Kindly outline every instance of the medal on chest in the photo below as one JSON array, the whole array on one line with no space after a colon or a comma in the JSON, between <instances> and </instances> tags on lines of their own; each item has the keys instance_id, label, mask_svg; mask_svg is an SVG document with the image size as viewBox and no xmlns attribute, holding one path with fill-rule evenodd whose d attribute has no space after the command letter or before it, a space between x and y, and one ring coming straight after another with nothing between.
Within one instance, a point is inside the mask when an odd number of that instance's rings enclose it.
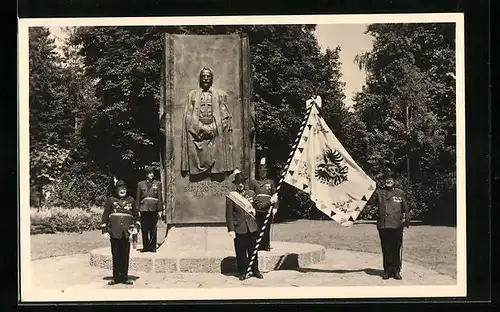
<instances>
[{"instance_id":1,"label":"medal on chest","mask_svg":"<svg viewBox=\"0 0 500 312\"><path fill-rule=\"evenodd\" d=\"M132 208L132 204L128 202L122 202L117 201L113 202L113 211L115 212L119 212L117 211L123 210L130 211Z\"/></svg>"},{"instance_id":2,"label":"medal on chest","mask_svg":"<svg viewBox=\"0 0 500 312\"><path fill-rule=\"evenodd\" d=\"M402 202L402 198L401 197L393 196L392 199L392 201L396 203L400 203Z\"/></svg>"},{"instance_id":3,"label":"medal on chest","mask_svg":"<svg viewBox=\"0 0 500 312\"><path fill-rule=\"evenodd\" d=\"M271 184L269 183L267 183L263 186L265 186L266 191L270 192L271 190Z\"/></svg>"}]
</instances>

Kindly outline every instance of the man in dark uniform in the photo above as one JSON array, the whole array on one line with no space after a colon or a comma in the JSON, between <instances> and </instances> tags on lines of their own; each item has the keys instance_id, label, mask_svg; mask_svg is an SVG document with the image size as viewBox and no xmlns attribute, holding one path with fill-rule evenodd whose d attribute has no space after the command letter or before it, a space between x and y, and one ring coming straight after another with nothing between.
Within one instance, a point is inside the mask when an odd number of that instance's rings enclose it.
<instances>
[{"instance_id":1,"label":"man in dark uniform","mask_svg":"<svg viewBox=\"0 0 500 312\"><path fill-rule=\"evenodd\" d=\"M403 237L403 227L408 226L407 219L407 215L409 211L405 194L402 190L394 187L394 179L392 173L388 172L383 176L383 187L376 190L370 200L372 204L378 208L378 214L377 227L379 234L383 255L383 264L384 270L383 279L389 279L391 276L398 280L402 279L400 274L401 264L401 258L400 254Z\"/></svg>"},{"instance_id":2,"label":"man in dark uniform","mask_svg":"<svg viewBox=\"0 0 500 312\"><path fill-rule=\"evenodd\" d=\"M254 198L254 204L256 208L256 220L259 230L260 231L264 223L268 210L273 205L272 214L273 216L278 208L278 201L276 193L276 187L274 181L268 178L266 159L262 157L258 170L258 178L251 181L249 189L253 191L256 194ZM259 249L260 250L270 251L271 248L270 243L270 232L271 224L267 225L264 235L260 244Z\"/></svg>"},{"instance_id":3,"label":"man in dark uniform","mask_svg":"<svg viewBox=\"0 0 500 312\"><path fill-rule=\"evenodd\" d=\"M156 252L157 244L157 224L158 220L164 212L164 206L163 206L161 182L154 179L154 169L148 166L145 168L146 176L146 180L140 181L137 185L137 191L136 202L140 212L143 247L142 252Z\"/></svg>"},{"instance_id":4,"label":"man in dark uniform","mask_svg":"<svg viewBox=\"0 0 500 312\"><path fill-rule=\"evenodd\" d=\"M226 198L226 223L229 234L234 240L239 279L243 281L246 277L246 271L254 250L258 233L258 228L254 217L255 211L252 207L253 198L255 194L252 190L247 190L245 184L247 179L241 172L235 173L234 182L236 190L231 192ZM263 277L259 270L258 263L258 256L252 264L252 272L254 277L262 279Z\"/></svg>"},{"instance_id":5,"label":"man in dark uniform","mask_svg":"<svg viewBox=\"0 0 500 312\"><path fill-rule=\"evenodd\" d=\"M120 180L116 184L116 192L117 196L112 196L106 201L103 214L101 227L103 235L110 238L112 255L113 273L113 280L107 284L112 285L119 283L132 284L128 279L128 272L130 248L130 234L134 228L140 226L139 218L139 214L134 200L131 196L127 196L127 187L125 182Z\"/></svg>"}]
</instances>

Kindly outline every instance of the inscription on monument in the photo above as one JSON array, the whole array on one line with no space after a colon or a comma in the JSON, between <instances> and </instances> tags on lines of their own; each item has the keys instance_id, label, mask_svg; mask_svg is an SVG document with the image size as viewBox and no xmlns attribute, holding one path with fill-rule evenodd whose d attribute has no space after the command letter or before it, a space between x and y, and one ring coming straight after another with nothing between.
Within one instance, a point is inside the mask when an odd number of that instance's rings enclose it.
<instances>
[{"instance_id":1,"label":"inscription on monument","mask_svg":"<svg viewBox=\"0 0 500 312\"><path fill-rule=\"evenodd\" d=\"M218 197L220 196L225 197L231 190L225 183L221 183L212 181L202 181L194 183L190 181L184 189L184 192L188 192L192 194L194 198L202 198L208 196Z\"/></svg>"}]
</instances>

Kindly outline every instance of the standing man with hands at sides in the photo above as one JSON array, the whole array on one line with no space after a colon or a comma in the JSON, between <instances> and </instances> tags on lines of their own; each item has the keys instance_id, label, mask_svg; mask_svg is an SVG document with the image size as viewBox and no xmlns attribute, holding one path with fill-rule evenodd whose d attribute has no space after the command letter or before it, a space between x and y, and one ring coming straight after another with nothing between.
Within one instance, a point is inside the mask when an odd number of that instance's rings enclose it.
<instances>
[{"instance_id":1,"label":"standing man with hands at sides","mask_svg":"<svg viewBox=\"0 0 500 312\"><path fill-rule=\"evenodd\" d=\"M383 177L383 184L382 188L376 190L370 200L371 203L378 208L378 214L377 227L379 234L383 255L383 264L384 270L383 279L388 279L392 277L397 280L403 279L400 274L401 266L401 249L403 238L403 226L409 227L407 216L409 212L405 192L394 186L394 178L391 172L387 171Z\"/></svg>"},{"instance_id":2,"label":"standing man with hands at sides","mask_svg":"<svg viewBox=\"0 0 500 312\"><path fill-rule=\"evenodd\" d=\"M127 187L124 181L118 180L115 185L117 196L112 196L106 201L102 218L101 230L104 235L110 239L112 255L113 279L107 285L113 285L119 283L130 285L132 281L128 280L128 273L130 249L130 236L132 232L140 226L139 218L139 214L134 200L131 196L127 196Z\"/></svg>"},{"instance_id":3,"label":"standing man with hands at sides","mask_svg":"<svg viewBox=\"0 0 500 312\"><path fill-rule=\"evenodd\" d=\"M140 212L143 247L142 252L151 252L155 253L157 248L157 225L158 219L162 218L164 213L161 182L154 179L154 171L152 167L146 166L145 171L147 180L141 181L137 184L137 197L136 195L137 206Z\"/></svg>"},{"instance_id":4,"label":"standing man with hands at sides","mask_svg":"<svg viewBox=\"0 0 500 312\"><path fill-rule=\"evenodd\" d=\"M259 231L255 218L255 210L253 207L253 199L256 194L252 191L247 189L246 184L247 179L241 171L235 170L235 174L233 182L236 186L236 190L229 193L226 197L226 223L229 234L234 240L238 274L240 280L246 280L246 271L255 248L256 241ZM258 262L258 257L256 257L251 269L254 277L261 279L264 277L259 271Z\"/></svg>"},{"instance_id":5,"label":"standing man with hands at sides","mask_svg":"<svg viewBox=\"0 0 500 312\"><path fill-rule=\"evenodd\" d=\"M276 214L278 207L278 201L276 187L274 181L268 178L268 175L266 162L266 158L262 158L259 164L258 173L258 179L250 181L250 190L255 191L254 204L256 211L256 219L259 230L262 228L269 209L272 205L272 216ZM260 250L270 251L271 248L270 243L270 229L272 224L271 223L266 227L259 249Z\"/></svg>"}]
</instances>

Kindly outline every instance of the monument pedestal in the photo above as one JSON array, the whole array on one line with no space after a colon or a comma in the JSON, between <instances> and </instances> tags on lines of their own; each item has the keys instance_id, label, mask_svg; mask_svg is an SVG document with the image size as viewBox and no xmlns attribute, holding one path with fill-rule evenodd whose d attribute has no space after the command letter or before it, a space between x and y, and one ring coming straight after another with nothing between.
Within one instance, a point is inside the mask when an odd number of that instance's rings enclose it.
<instances>
[{"instance_id":1,"label":"monument pedestal","mask_svg":"<svg viewBox=\"0 0 500 312\"><path fill-rule=\"evenodd\" d=\"M156 253L142 253L131 249L129 271L167 273L236 273L236 261L233 240L228 234L226 227L203 227L182 227L170 229L166 240ZM281 242L271 241L272 247L271 251L259 251L259 267L262 272L274 270L279 262L282 269L289 269L308 266L312 264L322 262L325 258L325 247L320 245L289 242ZM111 251L109 247L92 250L90 256L90 265L98 267L112 269Z\"/></svg>"}]
</instances>

